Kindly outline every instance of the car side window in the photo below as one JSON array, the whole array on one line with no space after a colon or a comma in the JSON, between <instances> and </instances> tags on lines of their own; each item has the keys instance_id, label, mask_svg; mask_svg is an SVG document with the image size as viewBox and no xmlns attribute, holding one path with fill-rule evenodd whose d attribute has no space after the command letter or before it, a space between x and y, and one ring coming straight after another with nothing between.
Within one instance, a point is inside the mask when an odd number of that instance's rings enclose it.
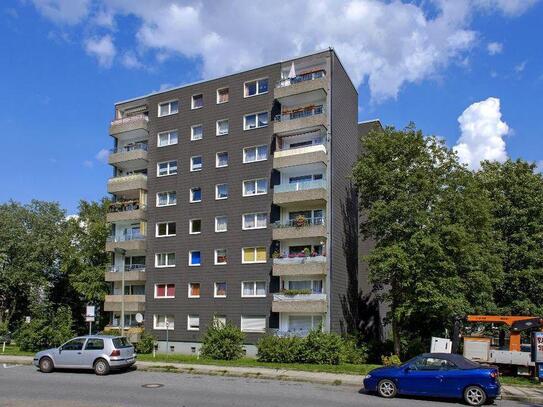
<instances>
[{"instance_id":1,"label":"car side window","mask_svg":"<svg viewBox=\"0 0 543 407\"><path fill-rule=\"evenodd\" d=\"M71 340L62 346L62 350L73 350L78 351L83 349L83 344L84 346L86 338L78 338Z\"/></svg>"},{"instance_id":2,"label":"car side window","mask_svg":"<svg viewBox=\"0 0 543 407\"><path fill-rule=\"evenodd\" d=\"M104 343L103 339L95 338L89 338L85 347L85 350L100 350L104 349Z\"/></svg>"},{"instance_id":3,"label":"car side window","mask_svg":"<svg viewBox=\"0 0 543 407\"><path fill-rule=\"evenodd\" d=\"M451 362L447 360L438 358L430 357L425 357L427 358L422 358L416 361L414 365L415 365L416 370L447 370L455 368L455 365Z\"/></svg>"}]
</instances>

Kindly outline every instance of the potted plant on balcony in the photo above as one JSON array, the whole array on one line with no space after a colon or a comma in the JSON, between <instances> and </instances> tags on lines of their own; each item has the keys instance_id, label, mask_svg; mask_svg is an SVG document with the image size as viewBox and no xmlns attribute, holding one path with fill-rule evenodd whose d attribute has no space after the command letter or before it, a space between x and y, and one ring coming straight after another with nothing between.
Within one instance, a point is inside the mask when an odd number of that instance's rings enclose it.
<instances>
[{"instance_id":1,"label":"potted plant on balcony","mask_svg":"<svg viewBox=\"0 0 543 407\"><path fill-rule=\"evenodd\" d=\"M294 221L294 226L298 228L301 227L306 226L307 224L307 220L305 216L300 214L300 215L297 216Z\"/></svg>"},{"instance_id":2,"label":"potted plant on balcony","mask_svg":"<svg viewBox=\"0 0 543 407\"><path fill-rule=\"evenodd\" d=\"M286 296L306 295L312 294L312 293L311 289L284 289L283 288L282 293Z\"/></svg>"}]
</instances>

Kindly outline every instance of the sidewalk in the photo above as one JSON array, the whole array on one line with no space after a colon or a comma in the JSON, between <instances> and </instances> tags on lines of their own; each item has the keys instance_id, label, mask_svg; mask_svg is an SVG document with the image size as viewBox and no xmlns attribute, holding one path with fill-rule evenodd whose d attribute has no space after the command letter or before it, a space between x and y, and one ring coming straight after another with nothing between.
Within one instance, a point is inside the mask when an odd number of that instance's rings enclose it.
<instances>
[{"instance_id":1,"label":"sidewalk","mask_svg":"<svg viewBox=\"0 0 543 407\"><path fill-rule=\"evenodd\" d=\"M363 376L355 375L300 371L280 369L245 367L233 367L179 363L157 362L150 362L138 361L136 364L139 370L162 370L174 372L182 372L195 374L249 377L265 379L308 382L322 384L352 386L356 387L360 389L363 385ZM524 401L536 404L543 404L543 388L503 385L502 388L502 398L519 401ZM19 364L32 364L33 358L29 356L18 356L0 355L0 364L4 363Z\"/></svg>"}]
</instances>

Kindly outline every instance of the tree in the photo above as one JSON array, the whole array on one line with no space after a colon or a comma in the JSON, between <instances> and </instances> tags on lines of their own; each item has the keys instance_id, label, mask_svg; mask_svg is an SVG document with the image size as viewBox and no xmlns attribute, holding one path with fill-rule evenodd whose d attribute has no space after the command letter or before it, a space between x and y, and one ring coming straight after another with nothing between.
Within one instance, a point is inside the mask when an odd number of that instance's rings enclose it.
<instances>
[{"instance_id":1,"label":"tree","mask_svg":"<svg viewBox=\"0 0 543 407\"><path fill-rule=\"evenodd\" d=\"M395 353L400 356L402 336L407 333L415 337L428 337L433 334L441 334L454 323L453 316L469 312L490 310L493 306L493 288L501 277L501 264L493 233L489 199L483 194L472 173L460 164L456 156L442 141L432 136L426 137L411 124L401 132L392 127L371 132L362 139L362 155L353 170L353 177L360 194L360 208L363 213L360 229L363 238L375 240L375 247L368 256L370 277L381 299L391 306L386 318L391 322Z\"/></svg>"}]
</instances>

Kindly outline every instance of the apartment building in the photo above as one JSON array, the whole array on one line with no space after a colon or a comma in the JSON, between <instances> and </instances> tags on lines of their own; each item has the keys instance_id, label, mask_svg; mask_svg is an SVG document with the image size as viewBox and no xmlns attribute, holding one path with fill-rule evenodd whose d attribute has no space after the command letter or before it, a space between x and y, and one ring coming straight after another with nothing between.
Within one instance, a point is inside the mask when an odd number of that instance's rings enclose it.
<instances>
[{"instance_id":1,"label":"apartment building","mask_svg":"<svg viewBox=\"0 0 543 407\"><path fill-rule=\"evenodd\" d=\"M356 194L349 180L351 168L359 153L357 92L334 51L330 50L117 103L109 132L115 142L109 161L115 171L107 187L114 200L107 218L113 230L106 249L111 252L112 264L105 277L111 284L111 294L106 297L105 310L111 312L111 325L137 328L136 313L144 315L144 328L159 339L161 349L178 352L195 352L206 328L214 321L234 323L246 333L247 343L253 345L264 332L280 335L302 335L321 325L325 331L341 332L347 324L348 290L357 290L358 254L358 215Z\"/></svg>"}]
</instances>

